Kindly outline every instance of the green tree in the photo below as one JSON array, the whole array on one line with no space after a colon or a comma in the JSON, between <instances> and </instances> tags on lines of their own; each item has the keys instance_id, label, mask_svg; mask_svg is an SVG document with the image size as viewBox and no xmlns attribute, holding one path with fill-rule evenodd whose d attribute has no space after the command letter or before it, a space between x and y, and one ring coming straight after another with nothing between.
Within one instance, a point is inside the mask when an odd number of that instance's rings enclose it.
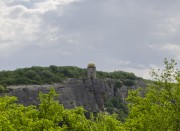
<instances>
[{"instance_id":1,"label":"green tree","mask_svg":"<svg viewBox=\"0 0 180 131\"><path fill-rule=\"evenodd\" d=\"M116 131L123 129L122 123L120 122L116 119L116 115L111 115L104 113L98 113L96 118L91 112L91 118L89 119L86 118L84 113L87 111L82 108L84 107L77 107L73 109L64 109L63 105L58 103L60 102L55 100L57 96L58 98L58 95L52 87L49 92L46 94L41 93L39 94L40 104L37 106L25 106L16 103L17 99L16 97L10 97L8 96L0 97L0 130L5 131L15 131L19 130L26 131L77 131Z\"/></svg>"},{"instance_id":2,"label":"green tree","mask_svg":"<svg viewBox=\"0 0 180 131\"><path fill-rule=\"evenodd\" d=\"M6 92L7 90L4 86L0 85L0 94L2 92Z\"/></svg>"},{"instance_id":3,"label":"green tree","mask_svg":"<svg viewBox=\"0 0 180 131\"><path fill-rule=\"evenodd\" d=\"M124 125L126 128L126 130L134 130L143 131L148 130L157 131L179 131L180 129L180 79L179 70L175 70L176 61L172 60L169 62L165 59L164 64L165 62L165 69L163 69L161 73L157 73L153 69L151 75L155 78L155 83L148 85L147 89L139 88L138 90L130 91L127 99L129 103L129 107L130 113ZM141 95L144 94L143 96Z\"/></svg>"},{"instance_id":4,"label":"green tree","mask_svg":"<svg viewBox=\"0 0 180 131\"><path fill-rule=\"evenodd\" d=\"M37 73L36 72L32 70L28 70L25 75L26 77L30 79L34 79L37 75Z\"/></svg>"},{"instance_id":5,"label":"green tree","mask_svg":"<svg viewBox=\"0 0 180 131\"><path fill-rule=\"evenodd\" d=\"M58 74L59 68L59 67L54 65L50 65L49 68L51 71L52 72L56 74L57 72Z\"/></svg>"},{"instance_id":6,"label":"green tree","mask_svg":"<svg viewBox=\"0 0 180 131\"><path fill-rule=\"evenodd\" d=\"M1 84L5 86L9 85L13 85L16 81L15 78L11 78L5 77L2 79L1 78L0 84Z\"/></svg>"}]
</instances>

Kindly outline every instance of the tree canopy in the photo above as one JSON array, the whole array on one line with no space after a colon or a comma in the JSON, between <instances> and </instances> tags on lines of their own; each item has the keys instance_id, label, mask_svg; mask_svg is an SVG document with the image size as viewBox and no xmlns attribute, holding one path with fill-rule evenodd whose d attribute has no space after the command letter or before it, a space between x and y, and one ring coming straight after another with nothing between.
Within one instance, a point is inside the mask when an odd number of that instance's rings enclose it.
<instances>
[{"instance_id":1,"label":"tree canopy","mask_svg":"<svg viewBox=\"0 0 180 131\"><path fill-rule=\"evenodd\" d=\"M151 73L155 80L155 82L144 89L140 88L138 90L130 91L127 99L129 103L129 110L130 112L128 117L126 120L125 124L126 130L138 130L143 131L147 130L160 131L179 131L180 129L180 78L180 74L179 70L175 69L176 62L172 59L169 63L165 58L164 64L165 62L165 69L162 70L162 72L158 73L154 71L153 69Z\"/></svg>"},{"instance_id":2,"label":"tree canopy","mask_svg":"<svg viewBox=\"0 0 180 131\"><path fill-rule=\"evenodd\" d=\"M0 97L0 130L5 131L15 131L19 130L26 131L55 131L53 130L60 131L105 131L120 130L124 127L121 127L121 122L116 119L116 115L109 115L105 113L100 113L95 117L92 113L89 120L88 120L84 114L87 111L82 108L84 107L79 107L72 109L64 109L63 105L58 103L60 101L56 101L55 98L59 94L56 94L55 90L52 88L49 93L45 94L40 93L39 98L41 103L37 106L28 106L26 107L20 104L14 102L18 99L15 97L10 97L8 96Z\"/></svg>"},{"instance_id":3,"label":"tree canopy","mask_svg":"<svg viewBox=\"0 0 180 131\"><path fill-rule=\"evenodd\" d=\"M87 78L87 71L88 70L77 67L71 66L58 66L52 65L48 67L43 67L35 66L28 68L17 69L13 71L1 71L0 74L0 85L6 86L11 85L19 85L30 84L28 85L35 84L46 84L61 83L64 79L69 78ZM134 80L139 79L141 78L137 77L132 73L122 71L108 72L97 71L97 77L101 79L108 78L126 80L124 79ZM126 84L127 82L125 81L124 83Z\"/></svg>"}]
</instances>

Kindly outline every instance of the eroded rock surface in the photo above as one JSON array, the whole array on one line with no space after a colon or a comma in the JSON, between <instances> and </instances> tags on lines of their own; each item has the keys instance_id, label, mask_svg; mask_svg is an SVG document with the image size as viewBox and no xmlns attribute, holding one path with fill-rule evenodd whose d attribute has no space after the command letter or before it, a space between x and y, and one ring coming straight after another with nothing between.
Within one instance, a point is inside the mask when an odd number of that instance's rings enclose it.
<instances>
[{"instance_id":1,"label":"eroded rock surface","mask_svg":"<svg viewBox=\"0 0 180 131\"><path fill-rule=\"evenodd\" d=\"M113 81L110 82L112 83L108 83L107 80L95 79L78 79L70 78L72 79L68 79L62 83L50 85L35 85L13 86L9 86L10 92L6 94L12 96L14 96L18 97L18 102L25 105L29 105L33 104L35 105L39 104L39 102L38 95L40 91L44 93L47 93L51 87L54 87L57 93L61 95L57 98L65 107L66 108L73 108L77 106L83 106L86 110L94 112L96 112L104 110L104 103L105 99L110 99L114 97L114 95L119 95L124 101L126 97L127 97L129 88L134 89L138 87L138 85L130 87L123 86L117 89L115 94L113 87Z\"/></svg>"}]
</instances>

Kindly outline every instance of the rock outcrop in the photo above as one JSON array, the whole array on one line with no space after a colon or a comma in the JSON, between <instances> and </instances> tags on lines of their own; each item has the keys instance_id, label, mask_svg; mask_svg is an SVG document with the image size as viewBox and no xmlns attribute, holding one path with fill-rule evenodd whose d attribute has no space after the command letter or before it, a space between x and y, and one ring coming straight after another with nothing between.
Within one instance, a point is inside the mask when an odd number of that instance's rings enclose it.
<instances>
[{"instance_id":1,"label":"rock outcrop","mask_svg":"<svg viewBox=\"0 0 180 131\"><path fill-rule=\"evenodd\" d=\"M13 86L9 86L8 89L10 90L9 93L5 93L10 96L14 96L18 97L18 102L25 105L29 105L33 104L35 105L39 104L39 102L38 95L40 91L44 93L47 93L51 87L54 87L57 93L60 94L58 98L57 99L63 104L65 108L73 108L77 106L83 106L86 110L94 112L103 111L104 109L104 103L105 99L110 99L114 97L114 95L119 95L124 101L128 94L128 89L134 89L138 87L138 81L136 85L136 86L129 87L125 86L123 86L117 89L115 94L113 86L113 80L109 80L91 79L78 79L70 78L72 79L68 79L62 83L50 85L29 85ZM112 82L107 82L110 81Z\"/></svg>"}]
</instances>

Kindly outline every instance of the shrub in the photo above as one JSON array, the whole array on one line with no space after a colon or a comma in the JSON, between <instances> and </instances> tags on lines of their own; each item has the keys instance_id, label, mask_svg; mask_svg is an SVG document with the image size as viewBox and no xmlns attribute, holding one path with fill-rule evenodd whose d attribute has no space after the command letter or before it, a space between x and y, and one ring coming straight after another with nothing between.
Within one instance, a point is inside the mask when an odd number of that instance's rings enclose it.
<instances>
[{"instance_id":1,"label":"shrub","mask_svg":"<svg viewBox=\"0 0 180 131\"><path fill-rule=\"evenodd\" d=\"M131 86L135 85L134 81L132 80L130 80L126 79L128 80L123 80L123 84L126 86Z\"/></svg>"},{"instance_id":2,"label":"shrub","mask_svg":"<svg viewBox=\"0 0 180 131\"><path fill-rule=\"evenodd\" d=\"M0 85L0 93L6 92L6 90L7 90L4 86Z\"/></svg>"},{"instance_id":3,"label":"shrub","mask_svg":"<svg viewBox=\"0 0 180 131\"><path fill-rule=\"evenodd\" d=\"M27 73L25 75L26 77L30 79L34 79L37 75L37 73L35 71L31 70L27 71Z\"/></svg>"}]
</instances>

